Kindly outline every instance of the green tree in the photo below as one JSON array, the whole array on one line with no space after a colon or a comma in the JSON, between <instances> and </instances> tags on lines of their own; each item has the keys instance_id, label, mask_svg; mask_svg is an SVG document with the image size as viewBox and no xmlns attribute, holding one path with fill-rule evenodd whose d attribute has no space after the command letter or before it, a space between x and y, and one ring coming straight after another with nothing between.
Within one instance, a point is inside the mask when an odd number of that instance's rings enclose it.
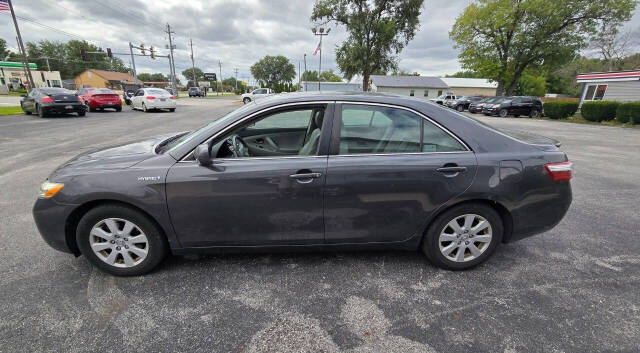
<instances>
[{"instance_id":1,"label":"green tree","mask_svg":"<svg viewBox=\"0 0 640 353\"><path fill-rule=\"evenodd\" d=\"M533 72L525 72L520 79L516 88L514 92L516 95L535 96L539 97L544 96L547 90L547 84L546 75Z\"/></svg>"},{"instance_id":2,"label":"green tree","mask_svg":"<svg viewBox=\"0 0 640 353\"><path fill-rule=\"evenodd\" d=\"M506 91L507 96L513 94L522 76L528 68L557 67L570 61L586 44L586 38L597 31L598 24L615 19L622 21L628 20L636 6L636 0L610 0L604 1L578 0L479 0L467 7L457 19L450 33L450 37L456 42L456 48L460 49L459 59L464 69L475 71L484 77L499 83L495 93L500 96Z\"/></svg>"},{"instance_id":3,"label":"green tree","mask_svg":"<svg viewBox=\"0 0 640 353\"><path fill-rule=\"evenodd\" d=\"M325 24L331 22L345 26L348 32L348 37L341 46L336 49L336 59L341 72L349 79L358 74L363 75L363 90L368 91L370 75L377 71L388 71L397 68L397 61L396 57L414 36L419 24L419 17L424 0L377 0L373 1L355 0L318 0L314 6L311 17L311 21L324 21Z\"/></svg>"},{"instance_id":4,"label":"green tree","mask_svg":"<svg viewBox=\"0 0 640 353\"><path fill-rule=\"evenodd\" d=\"M250 69L253 77L261 82L261 84L265 85L275 90L276 84L289 83L296 77L295 67L285 56L270 56L268 55L252 65Z\"/></svg>"},{"instance_id":5,"label":"green tree","mask_svg":"<svg viewBox=\"0 0 640 353\"><path fill-rule=\"evenodd\" d=\"M390 75L395 76L419 76L421 75L417 72L411 72L403 70L396 70Z\"/></svg>"},{"instance_id":6,"label":"green tree","mask_svg":"<svg viewBox=\"0 0 640 353\"><path fill-rule=\"evenodd\" d=\"M459 71L453 74L444 75L446 76L444 77L459 78L483 78L481 74L477 72L470 70L462 70L464 71Z\"/></svg>"},{"instance_id":7,"label":"green tree","mask_svg":"<svg viewBox=\"0 0 640 353\"><path fill-rule=\"evenodd\" d=\"M342 78L338 75L331 69L322 72L321 76L321 80L325 82L342 82ZM301 80L303 81L318 82L318 71L307 71L302 74Z\"/></svg>"},{"instance_id":8,"label":"green tree","mask_svg":"<svg viewBox=\"0 0 640 353\"><path fill-rule=\"evenodd\" d=\"M6 57L10 55L10 50L8 49L6 41L4 39L0 38L0 61L3 61Z\"/></svg>"},{"instance_id":9,"label":"green tree","mask_svg":"<svg viewBox=\"0 0 640 353\"><path fill-rule=\"evenodd\" d=\"M182 71L181 73L187 80L188 81L193 81L194 76L193 74L195 71L196 80L201 81L204 79L203 72L200 68L196 67L194 68L189 68Z\"/></svg>"},{"instance_id":10,"label":"green tree","mask_svg":"<svg viewBox=\"0 0 640 353\"><path fill-rule=\"evenodd\" d=\"M303 81L313 82L317 82L318 80L318 71L314 71L306 71L302 74L301 79Z\"/></svg>"},{"instance_id":11,"label":"green tree","mask_svg":"<svg viewBox=\"0 0 640 353\"><path fill-rule=\"evenodd\" d=\"M168 82L168 77L161 73L139 73L137 76L139 80L143 81L144 82Z\"/></svg>"}]
</instances>

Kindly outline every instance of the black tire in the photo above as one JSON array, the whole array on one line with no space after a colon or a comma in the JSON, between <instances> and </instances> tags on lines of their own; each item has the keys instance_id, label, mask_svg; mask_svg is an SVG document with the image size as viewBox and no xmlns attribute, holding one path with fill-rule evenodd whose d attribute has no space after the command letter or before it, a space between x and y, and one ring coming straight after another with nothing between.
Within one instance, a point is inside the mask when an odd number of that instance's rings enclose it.
<instances>
[{"instance_id":1,"label":"black tire","mask_svg":"<svg viewBox=\"0 0 640 353\"><path fill-rule=\"evenodd\" d=\"M78 225L76 235L76 239L78 247L83 255L94 265L101 270L107 273L118 276L135 276L144 274L150 272L161 263L168 253L169 245L164 235L157 225L145 215L135 209L122 205L112 204L108 204L93 208L82 217ZM99 222L108 218L119 218L125 220L131 221L141 229L147 237L148 245L148 251L146 257L142 262L131 267L117 267L109 264L100 259L93 251L90 244L90 234L93 227Z\"/></svg>"},{"instance_id":2,"label":"black tire","mask_svg":"<svg viewBox=\"0 0 640 353\"><path fill-rule=\"evenodd\" d=\"M142 105L142 109L145 113L149 113L150 112L149 108L148 110L146 106L143 102Z\"/></svg>"},{"instance_id":3,"label":"black tire","mask_svg":"<svg viewBox=\"0 0 640 353\"><path fill-rule=\"evenodd\" d=\"M479 203L466 203L451 208L440 215L431 223L423 239L422 250L430 262L434 265L441 268L449 270L465 270L477 266L488 259L502 240L503 234L503 225L501 217L494 209L487 205ZM458 262L451 260L444 256L440 250L440 245L439 240L441 232L444 231L448 223L456 218L468 214L476 214L486 219L490 224L492 231L492 236L487 249L482 252L479 256L472 260L462 262Z\"/></svg>"},{"instance_id":4,"label":"black tire","mask_svg":"<svg viewBox=\"0 0 640 353\"><path fill-rule=\"evenodd\" d=\"M21 108L23 111L25 115L31 115L32 113L31 111L27 110L23 107L22 102L21 104Z\"/></svg>"},{"instance_id":5,"label":"black tire","mask_svg":"<svg viewBox=\"0 0 640 353\"><path fill-rule=\"evenodd\" d=\"M507 109L501 109L498 113L499 116L503 118L508 116L508 112Z\"/></svg>"},{"instance_id":6,"label":"black tire","mask_svg":"<svg viewBox=\"0 0 640 353\"><path fill-rule=\"evenodd\" d=\"M459 112L463 112L464 110L464 106L462 105L458 105L457 107L456 105L456 110Z\"/></svg>"},{"instance_id":7,"label":"black tire","mask_svg":"<svg viewBox=\"0 0 640 353\"><path fill-rule=\"evenodd\" d=\"M536 109L532 109L529 114L529 118L537 118L541 115L540 114L539 110Z\"/></svg>"},{"instance_id":8,"label":"black tire","mask_svg":"<svg viewBox=\"0 0 640 353\"><path fill-rule=\"evenodd\" d=\"M117 112L121 112L122 111L122 107L120 106L121 107L116 107L115 110Z\"/></svg>"},{"instance_id":9,"label":"black tire","mask_svg":"<svg viewBox=\"0 0 640 353\"><path fill-rule=\"evenodd\" d=\"M86 112L82 111L84 112L79 112L77 113L78 117L84 117L86 116Z\"/></svg>"},{"instance_id":10,"label":"black tire","mask_svg":"<svg viewBox=\"0 0 640 353\"><path fill-rule=\"evenodd\" d=\"M247 104L251 102L251 99L249 98L244 98L243 101L244 104Z\"/></svg>"},{"instance_id":11,"label":"black tire","mask_svg":"<svg viewBox=\"0 0 640 353\"><path fill-rule=\"evenodd\" d=\"M175 112L176 108L169 108L168 110L171 112Z\"/></svg>"},{"instance_id":12,"label":"black tire","mask_svg":"<svg viewBox=\"0 0 640 353\"><path fill-rule=\"evenodd\" d=\"M47 115L44 111L41 106L37 105L36 107L37 115L41 118L45 118Z\"/></svg>"}]
</instances>

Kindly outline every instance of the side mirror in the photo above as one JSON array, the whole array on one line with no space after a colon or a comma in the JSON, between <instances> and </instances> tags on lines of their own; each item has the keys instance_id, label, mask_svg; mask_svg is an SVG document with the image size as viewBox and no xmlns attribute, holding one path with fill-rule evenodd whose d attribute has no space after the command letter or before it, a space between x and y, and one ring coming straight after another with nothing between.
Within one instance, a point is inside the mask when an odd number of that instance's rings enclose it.
<instances>
[{"instance_id":1,"label":"side mirror","mask_svg":"<svg viewBox=\"0 0 640 353\"><path fill-rule=\"evenodd\" d=\"M196 160L201 165L211 165L213 161L210 154L210 150L208 145L209 144L205 143L204 144L198 145L195 150L194 152L194 156Z\"/></svg>"}]
</instances>

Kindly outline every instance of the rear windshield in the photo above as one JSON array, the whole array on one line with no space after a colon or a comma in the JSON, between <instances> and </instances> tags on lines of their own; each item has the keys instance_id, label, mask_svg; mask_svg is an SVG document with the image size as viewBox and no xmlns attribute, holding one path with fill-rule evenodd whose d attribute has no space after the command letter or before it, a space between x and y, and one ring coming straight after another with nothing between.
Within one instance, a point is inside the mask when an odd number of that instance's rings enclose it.
<instances>
[{"instance_id":1,"label":"rear windshield","mask_svg":"<svg viewBox=\"0 0 640 353\"><path fill-rule=\"evenodd\" d=\"M168 96L169 92L168 91L161 89L146 89L147 93L156 94L167 94Z\"/></svg>"},{"instance_id":2,"label":"rear windshield","mask_svg":"<svg viewBox=\"0 0 640 353\"><path fill-rule=\"evenodd\" d=\"M68 93L72 93L68 90L63 88L47 88L45 89L41 89L41 91L45 94L53 94Z\"/></svg>"},{"instance_id":3,"label":"rear windshield","mask_svg":"<svg viewBox=\"0 0 640 353\"><path fill-rule=\"evenodd\" d=\"M95 94L115 94L115 92L109 89L92 89L91 92Z\"/></svg>"}]
</instances>

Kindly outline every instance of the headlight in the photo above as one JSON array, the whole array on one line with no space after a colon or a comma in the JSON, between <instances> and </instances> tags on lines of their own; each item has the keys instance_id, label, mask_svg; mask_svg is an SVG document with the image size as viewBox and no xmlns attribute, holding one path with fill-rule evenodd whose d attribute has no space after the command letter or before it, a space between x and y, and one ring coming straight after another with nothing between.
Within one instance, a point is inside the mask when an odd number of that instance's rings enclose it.
<instances>
[{"instance_id":1,"label":"headlight","mask_svg":"<svg viewBox=\"0 0 640 353\"><path fill-rule=\"evenodd\" d=\"M40 198L50 198L52 197L60 191L64 186L64 184L60 183L56 183L50 182L47 180L40 185L40 187L38 195Z\"/></svg>"}]
</instances>

